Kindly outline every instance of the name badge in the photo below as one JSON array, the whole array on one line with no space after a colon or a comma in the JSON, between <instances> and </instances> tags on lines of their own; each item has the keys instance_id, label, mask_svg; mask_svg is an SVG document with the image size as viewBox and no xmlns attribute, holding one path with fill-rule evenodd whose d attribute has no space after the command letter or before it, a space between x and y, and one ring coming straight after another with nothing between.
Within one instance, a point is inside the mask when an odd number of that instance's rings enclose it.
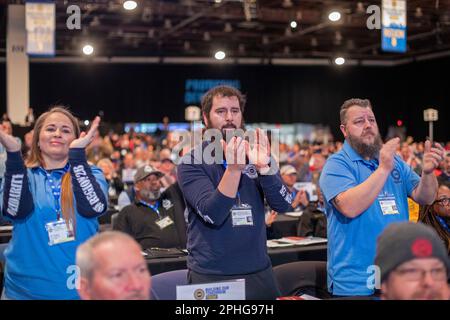
<instances>
[{"instance_id":1,"label":"name badge","mask_svg":"<svg viewBox=\"0 0 450 320\"><path fill-rule=\"evenodd\" d=\"M252 210L251 206L247 205L243 205L239 206L233 206L231 210L232 222L233 227L242 226L253 226L254 224L253 219Z\"/></svg>"},{"instance_id":2,"label":"name badge","mask_svg":"<svg viewBox=\"0 0 450 320\"><path fill-rule=\"evenodd\" d=\"M386 215L399 214L398 208L394 196L390 196L384 195L378 198L383 215Z\"/></svg>"},{"instance_id":3,"label":"name badge","mask_svg":"<svg viewBox=\"0 0 450 320\"><path fill-rule=\"evenodd\" d=\"M67 242L73 241L75 240L73 228L71 221L69 223L69 229L64 219L60 219L60 220L47 223L45 226L49 237L49 245L51 246Z\"/></svg>"},{"instance_id":4,"label":"name badge","mask_svg":"<svg viewBox=\"0 0 450 320\"><path fill-rule=\"evenodd\" d=\"M159 227L161 230L175 223L174 222L169 216L167 216L162 219L155 222Z\"/></svg>"}]
</instances>

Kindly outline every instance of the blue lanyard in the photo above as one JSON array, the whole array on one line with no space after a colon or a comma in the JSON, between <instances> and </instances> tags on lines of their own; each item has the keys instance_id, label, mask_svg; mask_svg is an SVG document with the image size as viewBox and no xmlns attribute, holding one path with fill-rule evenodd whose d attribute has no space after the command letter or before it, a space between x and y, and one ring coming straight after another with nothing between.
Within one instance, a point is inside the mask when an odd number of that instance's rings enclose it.
<instances>
[{"instance_id":1,"label":"blue lanyard","mask_svg":"<svg viewBox=\"0 0 450 320\"><path fill-rule=\"evenodd\" d=\"M440 216L436 215L436 217L443 228L449 233L450 233L450 229L448 225Z\"/></svg>"},{"instance_id":2,"label":"blue lanyard","mask_svg":"<svg viewBox=\"0 0 450 320\"><path fill-rule=\"evenodd\" d=\"M159 201L157 201L155 205L151 205L151 204L146 202L142 200L140 200L140 203L150 208L157 213L157 214L160 220L161 218L159 210Z\"/></svg>"},{"instance_id":3,"label":"blue lanyard","mask_svg":"<svg viewBox=\"0 0 450 320\"><path fill-rule=\"evenodd\" d=\"M61 210L60 200L61 192L61 187L62 177L59 183L56 183L54 179L50 173L45 170L44 171L45 173L48 181L50 185L54 199L57 216L57 220L60 220ZM61 176L61 177L68 171L70 167L69 163L68 162L62 170L63 172Z\"/></svg>"},{"instance_id":4,"label":"blue lanyard","mask_svg":"<svg viewBox=\"0 0 450 320\"><path fill-rule=\"evenodd\" d=\"M239 191L237 191L238 203L239 206L241 203L240 195ZM227 168L227 164L225 159L223 162L223 166L226 170Z\"/></svg>"},{"instance_id":5,"label":"blue lanyard","mask_svg":"<svg viewBox=\"0 0 450 320\"><path fill-rule=\"evenodd\" d=\"M291 192L292 199L295 199L296 195L297 195L298 191L294 189L295 190Z\"/></svg>"}]
</instances>

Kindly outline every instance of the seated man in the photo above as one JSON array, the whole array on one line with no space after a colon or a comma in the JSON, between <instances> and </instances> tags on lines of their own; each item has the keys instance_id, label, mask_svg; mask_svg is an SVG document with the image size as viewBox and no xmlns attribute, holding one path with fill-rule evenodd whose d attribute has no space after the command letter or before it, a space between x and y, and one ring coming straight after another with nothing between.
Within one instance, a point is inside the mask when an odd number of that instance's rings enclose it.
<instances>
[{"instance_id":1,"label":"seated man","mask_svg":"<svg viewBox=\"0 0 450 320\"><path fill-rule=\"evenodd\" d=\"M131 204L123 208L119 213L113 226L113 229L127 233L139 242L143 249L154 247L167 248L181 247L184 248L186 244L186 230L184 218L184 202L176 191L177 184L172 185L163 193L160 192L161 184L160 180L163 174L151 166L147 165L138 169L134 177L136 194L135 201Z\"/></svg>"},{"instance_id":2,"label":"seated man","mask_svg":"<svg viewBox=\"0 0 450 320\"><path fill-rule=\"evenodd\" d=\"M450 274L450 264L447 252L441 240L432 228L421 223L401 222L389 225L380 236L377 241L375 265L379 267L381 279L381 298L388 300L420 299L425 300L450 300L450 290L447 282Z\"/></svg>"},{"instance_id":3,"label":"seated man","mask_svg":"<svg viewBox=\"0 0 450 320\"><path fill-rule=\"evenodd\" d=\"M146 262L143 257L139 245L129 236L120 232L108 231L103 233L97 234L78 247L76 258L76 262L80 272L78 292L82 300L150 300L151 277Z\"/></svg>"},{"instance_id":4,"label":"seated man","mask_svg":"<svg viewBox=\"0 0 450 320\"><path fill-rule=\"evenodd\" d=\"M291 165L283 165L280 170L281 177L285 186L287 187L292 196L292 202L291 207L292 207L290 211L300 211L304 209L308 206L309 202L308 195L305 190L299 190L295 189L294 184L296 183L297 175L297 170Z\"/></svg>"},{"instance_id":5,"label":"seated man","mask_svg":"<svg viewBox=\"0 0 450 320\"><path fill-rule=\"evenodd\" d=\"M297 230L297 235L302 237L311 236L325 238L327 238L327 221L325 213L325 209L324 200L322 193L319 187L316 187L318 198L318 202L310 202L308 206L303 210L303 213L299 219Z\"/></svg>"}]
</instances>

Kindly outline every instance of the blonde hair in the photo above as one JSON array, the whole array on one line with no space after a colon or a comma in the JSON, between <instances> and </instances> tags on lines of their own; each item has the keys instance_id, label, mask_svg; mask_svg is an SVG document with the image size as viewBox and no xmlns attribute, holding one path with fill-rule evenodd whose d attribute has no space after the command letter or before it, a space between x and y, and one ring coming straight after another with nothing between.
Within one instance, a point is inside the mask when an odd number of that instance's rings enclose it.
<instances>
[{"instance_id":1,"label":"blonde hair","mask_svg":"<svg viewBox=\"0 0 450 320\"><path fill-rule=\"evenodd\" d=\"M72 124L76 140L80 135L80 130L77 118L64 106L54 106L40 116L37 120L34 127L34 132L31 147L30 154L26 161L26 166L29 167L39 167L37 166L45 167L45 162L42 156L39 146L39 137L45 121L49 116L55 113L60 113L66 116ZM76 221L74 212L73 197L73 192L70 173L69 171L63 175L61 183L61 207L62 215L68 227L70 219L73 224L73 230L76 231Z\"/></svg>"}]
</instances>

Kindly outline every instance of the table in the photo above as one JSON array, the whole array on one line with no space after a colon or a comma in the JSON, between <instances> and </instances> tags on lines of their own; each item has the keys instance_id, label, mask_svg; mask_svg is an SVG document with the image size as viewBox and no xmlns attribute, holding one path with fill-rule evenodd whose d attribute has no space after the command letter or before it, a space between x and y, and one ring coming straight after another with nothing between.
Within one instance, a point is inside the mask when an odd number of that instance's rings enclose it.
<instances>
[{"instance_id":1,"label":"table","mask_svg":"<svg viewBox=\"0 0 450 320\"><path fill-rule=\"evenodd\" d=\"M272 266L274 266L290 262L299 261L326 261L327 255L327 244L315 244L317 245L299 246L295 246L283 248L273 248L267 249L272 262ZM152 275L175 270L186 269L186 256L180 257L160 258L150 259L146 259L148 267Z\"/></svg>"}]
</instances>

